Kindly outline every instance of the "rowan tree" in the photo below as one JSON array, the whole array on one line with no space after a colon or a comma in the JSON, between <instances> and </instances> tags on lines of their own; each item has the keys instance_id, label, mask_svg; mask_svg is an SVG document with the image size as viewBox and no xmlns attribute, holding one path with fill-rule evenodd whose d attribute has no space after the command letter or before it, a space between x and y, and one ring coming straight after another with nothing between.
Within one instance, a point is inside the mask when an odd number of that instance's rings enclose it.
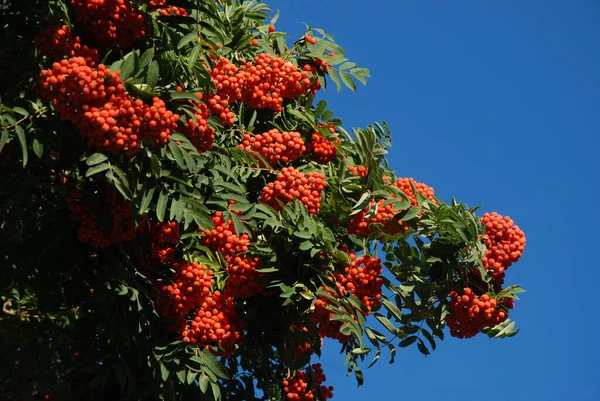
<instances>
[{"instance_id":1,"label":"rowan tree","mask_svg":"<svg viewBox=\"0 0 600 401\"><path fill-rule=\"evenodd\" d=\"M369 77L369 71L350 61L331 35L309 26L300 38L290 38L276 28L277 19L263 2L234 0L175 1L159 0L1 0L0 113L0 395L3 400L53 399L58 400L327 400L335 394L318 359L326 337L338 341L349 373L363 383L362 369L388 354L393 362L397 347L415 346L428 355L447 334L461 338L476 336L509 337L518 332L508 317L521 288L504 285L507 269L522 256L526 237L510 218L491 212L478 217L476 210L454 200L449 204L434 196L433 188L391 170L385 157L393 139L386 123L347 131L324 100L315 101L318 91L344 87L354 90Z\"/></svg>"}]
</instances>

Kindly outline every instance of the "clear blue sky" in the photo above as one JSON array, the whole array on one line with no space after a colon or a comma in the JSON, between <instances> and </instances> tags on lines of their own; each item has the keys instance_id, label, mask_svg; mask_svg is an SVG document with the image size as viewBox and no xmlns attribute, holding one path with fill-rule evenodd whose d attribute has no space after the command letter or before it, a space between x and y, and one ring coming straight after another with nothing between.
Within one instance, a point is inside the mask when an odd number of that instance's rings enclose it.
<instances>
[{"instance_id":1,"label":"clear blue sky","mask_svg":"<svg viewBox=\"0 0 600 401\"><path fill-rule=\"evenodd\" d=\"M334 399L344 401L399 400L464 400L559 401L600 400L600 361L597 284L600 280L598 227L600 222L595 204L599 196L600 100L600 2L593 0L418 1L411 0L367 2L354 0L273 0L267 3L282 10L278 29L300 36L303 21L332 33L353 61L371 69L372 78L366 87L360 87L357 93L328 91L324 96L347 127L365 126L374 121L386 120L394 132L394 145L390 155L391 164L400 176L411 176L434 187L437 195L448 202L453 196L471 205L484 204L484 210L509 215L525 230L529 242L522 260L508 270L507 283L523 285L527 290L510 316L516 319L522 331L513 339L493 340L484 337L467 340L450 339L441 343L436 352L425 358L415 350L400 350L394 366L382 359L374 368L365 371L365 385L357 390L354 378L346 378L342 358L337 355L338 345L330 344L322 360L328 380L336 388Z\"/></svg>"}]
</instances>

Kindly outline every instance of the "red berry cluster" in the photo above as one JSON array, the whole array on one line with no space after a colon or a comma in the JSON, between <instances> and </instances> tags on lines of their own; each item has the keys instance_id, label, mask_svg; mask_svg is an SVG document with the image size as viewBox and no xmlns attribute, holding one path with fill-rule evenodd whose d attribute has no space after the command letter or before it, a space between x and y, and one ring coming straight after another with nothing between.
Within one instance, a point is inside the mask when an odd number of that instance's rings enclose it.
<instances>
[{"instance_id":1,"label":"red berry cluster","mask_svg":"<svg viewBox=\"0 0 600 401\"><path fill-rule=\"evenodd\" d=\"M369 214L369 210L375 206L375 200L372 198L370 205L366 207L361 211L355 215L353 217L349 224L348 229L349 232L362 237L366 237L374 233L371 225L375 223L382 224L385 228L386 232L392 235L401 232L401 228L391 222L394 221L394 216L400 212L394 209L394 205L390 204L384 205L385 201L384 199L377 201L377 212L370 218L365 218ZM409 227L403 222L397 221L395 222L405 230Z\"/></svg>"},{"instance_id":2,"label":"red berry cluster","mask_svg":"<svg viewBox=\"0 0 600 401\"><path fill-rule=\"evenodd\" d=\"M453 337L462 338L471 338L487 327L493 327L505 321L508 316L500 307L502 305L508 309L512 309L514 303L514 299L504 298L499 302L485 294L478 297L471 288L464 288L462 296L456 290L450 293L451 300L449 305L451 310L451 314L447 316L447 324Z\"/></svg>"},{"instance_id":3,"label":"red berry cluster","mask_svg":"<svg viewBox=\"0 0 600 401\"><path fill-rule=\"evenodd\" d=\"M238 67L231 63L225 57L221 57L217 63L213 67L210 71L210 75L217 90L216 94L210 95L206 98L212 114L221 120L224 124L231 125L234 123L235 114L228 108L232 103L242 98L242 90L244 86L244 75L239 73Z\"/></svg>"},{"instance_id":4,"label":"red berry cluster","mask_svg":"<svg viewBox=\"0 0 600 401\"><path fill-rule=\"evenodd\" d=\"M256 271L261 267L262 263L261 259L257 257L252 258L245 255L232 256L227 258L227 267L225 271L228 275L226 282L226 294L235 298L248 298L253 296L262 292L264 287L260 280L262 274Z\"/></svg>"},{"instance_id":5,"label":"red berry cluster","mask_svg":"<svg viewBox=\"0 0 600 401\"><path fill-rule=\"evenodd\" d=\"M237 312L233 303L233 298L226 296L217 290L215 292L204 298L192 321L187 324L183 329L182 334L183 341L195 343L205 347L216 346L220 347L221 351L215 352L219 355L226 357L233 355L237 346L243 342L242 331L246 323L239 319Z\"/></svg>"},{"instance_id":6,"label":"red berry cluster","mask_svg":"<svg viewBox=\"0 0 600 401\"><path fill-rule=\"evenodd\" d=\"M418 203L415 195L410 184L412 181L412 183L420 194L429 199L432 200L434 199L434 192L433 188L426 185L422 183L417 182L412 178L398 178L394 185L404 192L407 195L413 206L417 207Z\"/></svg>"},{"instance_id":7,"label":"red berry cluster","mask_svg":"<svg viewBox=\"0 0 600 401\"><path fill-rule=\"evenodd\" d=\"M123 49L129 48L141 37L145 35L145 23L143 15L138 12L130 0L71 0L77 22L89 32L100 47L111 48L117 46Z\"/></svg>"},{"instance_id":8,"label":"red berry cluster","mask_svg":"<svg viewBox=\"0 0 600 401\"><path fill-rule=\"evenodd\" d=\"M336 145L341 143L338 137L333 141L324 138L320 133L316 132L312 134L312 140L307 144L308 151L311 155L311 159L321 164L326 164L335 160L337 154L337 150Z\"/></svg>"},{"instance_id":9,"label":"red berry cluster","mask_svg":"<svg viewBox=\"0 0 600 401\"><path fill-rule=\"evenodd\" d=\"M260 198L261 202L271 206L276 210L280 210L283 204L298 200L302 202L311 214L317 214L319 211L322 193L327 185L324 174L313 172L305 174L291 167L284 167L278 175L276 181L270 183L264 187Z\"/></svg>"},{"instance_id":10,"label":"red berry cluster","mask_svg":"<svg viewBox=\"0 0 600 401\"><path fill-rule=\"evenodd\" d=\"M151 242L150 257L162 264L172 264L175 260L175 250L174 248L178 243L181 237L179 224L175 221L162 223L157 221L150 222L150 238Z\"/></svg>"},{"instance_id":11,"label":"red berry cluster","mask_svg":"<svg viewBox=\"0 0 600 401\"><path fill-rule=\"evenodd\" d=\"M348 169L352 175L358 176L361 178L363 178L367 176L367 170L366 166L359 165L357 166L349 166Z\"/></svg>"},{"instance_id":12,"label":"red berry cluster","mask_svg":"<svg viewBox=\"0 0 600 401\"><path fill-rule=\"evenodd\" d=\"M505 271L508 267L519 260L526 245L526 240L524 232L514 224L513 220L508 216L504 217L497 213L493 212L484 214L481 220L485 225L487 235L485 244L487 249L486 254L482 259L484 266L491 274L493 282L496 286L500 286L504 283Z\"/></svg>"},{"instance_id":13,"label":"red berry cluster","mask_svg":"<svg viewBox=\"0 0 600 401\"><path fill-rule=\"evenodd\" d=\"M172 264L176 272L172 280L172 284L166 285L162 287L163 297L159 298L158 307L164 315L168 318L179 321L184 317L191 313L197 307L203 307L203 303L211 294L210 290L214 282L212 278L213 271L208 269L207 266L193 262L183 261L185 262Z\"/></svg>"},{"instance_id":14,"label":"red berry cluster","mask_svg":"<svg viewBox=\"0 0 600 401\"><path fill-rule=\"evenodd\" d=\"M331 303L327 298L320 296L315 302L315 309L309 316L311 320L317 327L317 331L320 337L336 339L343 344L351 341L352 337L341 333L340 330L344 323L338 320L330 320L335 315L329 308L331 307ZM338 297L338 294L328 291L333 297Z\"/></svg>"},{"instance_id":15,"label":"red berry cluster","mask_svg":"<svg viewBox=\"0 0 600 401\"><path fill-rule=\"evenodd\" d=\"M314 388L309 388L307 374L301 370L297 370L294 375L283 380L283 391L284 399L294 401L314 401L318 400L325 401L333 397L333 387L323 385L326 379L321 364L314 364L311 366L314 376Z\"/></svg>"},{"instance_id":16,"label":"red berry cluster","mask_svg":"<svg viewBox=\"0 0 600 401\"><path fill-rule=\"evenodd\" d=\"M211 150L213 146L215 136L215 132L214 128L210 127L208 123L208 120L210 116L210 111L208 107L205 103L198 101L200 102L191 102L194 106L193 112L195 119L188 117L184 126L182 132L196 148L200 153Z\"/></svg>"},{"instance_id":17,"label":"red berry cluster","mask_svg":"<svg viewBox=\"0 0 600 401\"><path fill-rule=\"evenodd\" d=\"M70 215L70 219L78 223L78 241L100 248L105 248L117 243L125 241L130 241L136 236L136 230L134 223L132 210L130 202L123 200L115 188L107 187L96 192L91 200L91 194L80 191L74 191L67 195L68 207ZM101 225L97 210L100 211L102 216L109 216L111 220L109 225L105 227ZM109 232L104 231L105 228L110 228Z\"/></svg>"},{"instance_id":18,"label":"red berry cluster","mask_svg":"<svg viewBox=\"0 0 600 401\"><path fill-rule=\"evenodd\" d=\"M36 47L40 50L40 54L53 62L62 60L64 58L83 57L89 67L93 67L99 63L99 55L97 50L81 44L81 37L73 35L67 25L60 26L50 25L41 32L35 39Z\"/></svg>"},{"instance_id":19,"label":"red berry cluster","mask_svg":"<svg viewBox=\"0 0 600 401\"><path fill-rule=\"evenodd\" d=\"M118 72L111 72L102 64L95 68L88 66L83 58L77 57L70 59L65 59L52 65L52 69L42 71L40 79L40 95L51 100L61 119L71 121L76 125L80 134L88 138L88 146L114 153L124 152L127 156L138 152L143 138L159 145L165 144L170 138L172 130L176 129L179 116L166 109L165 104L160 98L154 98L151 106L138 99L134 100L125 90L119 78Z\"/></svg>"},{"instance_id":20,"label":"red berry cluster","mask_svg":"<svg viewBox=\"0 0 600 401\"><path fill-rule=\"evenodd\" d=\"M233 221L226 222L222 212L217 211L211 218L215 228L211 230L206 230L198 229L204 234L200 239L200 243L214 251L221 251L226 256L233 256L237 254L246 253L248 250L248 245L250 241L249 235L245 233L239 236L236 233Z\"/></svg>"},{"instance_id":21,"label":"red berry cluster","mask_svg":"<svg viewBox=\"0 0 600 401\"><path fill-rule=\"evenodd\" d=\"M282 110L283 100L297 97L308 92L311 88L312 83L310 74L306 70L300 71L297 66L273 55L262 53L254 58L254 64L249 62L242 66L240 70L244 73L244 80L242 100L248 106L254 108L267 108L278 112ZM310 72L310 66L306 67Z\"/></svg>"},{"instance_id":22,"label":"red berry cluster","mask_svg":"<svg viewBox=\"0 0 600 401\"><path fill-rule=\"evenodd\" d=\"M265 158L273 168L289 163L298 158L305 152L306 148L299 132L279 132L276 128L262 134L255 135L245 134L242 142L239 147L248 151L255 151Z\"/></svg>"},{"instance_id":23,"label":"red berry cluster","mask_svg":"<svg viewBox=\"0 0 600 401\"><path fill-rule=\"evenodd\" d=\"M338 288L342 289L342 294L347 293L355 295L366 306L369 311L378 306L382 297L382 291L383 279L380 277L383 272L380 259L371 257L367 255L356 258L355 254L351 253L352 264L344 269L344 273L335 273ZM365 315L369 315L368 311Z\"/></svg>"}]
</instances>

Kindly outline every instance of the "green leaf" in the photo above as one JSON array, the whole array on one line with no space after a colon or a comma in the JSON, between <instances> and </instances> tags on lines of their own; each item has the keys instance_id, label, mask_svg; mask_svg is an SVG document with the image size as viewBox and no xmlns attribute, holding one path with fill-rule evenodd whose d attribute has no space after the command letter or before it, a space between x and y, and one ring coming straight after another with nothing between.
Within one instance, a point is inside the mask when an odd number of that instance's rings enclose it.
<instances>
[{"instance_id":1,"label":"green leaf","mask_svg":"<svg viewBox=\"0 0 600 401\"><path fill-rule=\"evenodd\" d=\"M351 75L344 71L340 71L340 76L342 80L347 87L353 91L356 91L356 85Z\"/></svg>"},{"instance_id":2,"label":"green leaf","mask_svg":"<svg viewBox=\"0 0 600 401\"><path fill-rule=\"evenodd\" d=\"M171 94L171 99L175 100L184 99L197 101L199 100L195 93L189 92L174 92L172 93Z\"/></svg>"},{"instance_id":3,"label":"green leaf","mask_svg":"<svg viewBox=\"0 0 600 401\"><path fill-rule=\"evenodd\" d=\"M196 377L197 373L190 369L189 371L188 369L186 381L188 385L192 384L194 381Z\"/></svg>"},{"instance_id":4,"label":"green leaf","mask_svg":"<svg viewBox=\"0 0 600 401\"><path fill-rule=\"evenodd\" d=\"M144 195L141 201L139 210L139 214L141 215L146 213L154 195L155 189L154 187L148 190Z\"/></svg>"},{"instance_id":5,"label":"green leaf","mask_svg":"<svg viewBox=\"0 0 600 401\"><path fill-rule=\"evenodd\" d=\"M110 169L110 165L107 163L101 163L103 164L96 165L89 168L86 172L85 177L89 177L96 174Z\"/></svg>"},{"instance_id":6,"label":"green leaf","mask_svg":"<svg viewBox=\"0 0 600 401\"><path fill-rule=\"evenodd\" d=\"M425 355L429 355L431 353L425 345L423 341L419 338L417 344L417 346L420 352Z\"/></svg>"},{"instance_id":7,"label":"green leaf","mask_svg":"<svg viewBox=\"0 0 600 401\"><path fill-rule=\"evenodd\" d=\"M120 73L120 77L122 81L124 81L128 79L134 71L136 59L136 53L137 52L133 51L125 58L121 66Z\"/></svg>"},{"instance_id":8,"label":"green leaf","mask_svg":"<svg viewBox=\"0 0 600 401\"><path fill-rule=\"evenodd\" d=\"M13 107L12 110L13 111L23 116L28 116L29 114L30 113L26 110L20 107Z\"/></svg>"},{"instance_id":9,"label":"green leaf","mask_svg":"<svg viewBox=\"0 0 600 401\"><path fill-rule=\"evenodd\" d=\"M3 129L2 132L2 134L0 138L0 152L1 152L8 141L9 137L9 133L7 129Z\"/></svg>"},{"instance_id":10,"label":"green leaf","mask_svg":"<svg viewBox=\"0 0 600 401\"><path fill-rule=\"evenodd\" d=\"M400 342L399 345L401 347L406 347L416 342L418 337L414 336L409 336Z\"/></svg>"},{"instance_id":11,"label":"green leaf","mask_svg":"<svg viewBox=\"0 0 600 401\"><path fill-rule=\"evenodd\" d=\"M199 58L200 53L202 49L200 45L198 43L192 50L190 53L188 63L189 61L190 66L194 66L198 60Z\"/></svg>"},{"instance_id":12,"label":"green leaf","mask_svg":"<svg viewBox=\"0 0 600 401\"><path fill-rule=\"evenodd\" d=\"M204 374L200 374L199 377L199 386L202 393L206 393L209 383L209 379L208 375Z\"/></svg>"},{"instance_id":13,"label":"green leaf","mask_svg":"<svg viewBox=\"0 0 600 401\"><path fill-rule=\"evenodd\" d=\"M87 166L93 166L101 163L107 160L108 158L107 156L101 153L95 153L89 157L86 161Z\"/></svg>"},{"instance_id":14,"label":"green leaf","mask_svg":"<svg viewBox=\"0 0 600 401\"><path fill-rule=\"evenodd\" d=\"M178 165L181 169L187 170L187 167L184 161L183 155L181 150L177 145L175 142L171 141L168 145L169 148Z\"/></svg>"},{"instance_id":15,"label":"green leaf","mask_svg":"<svg viewBox=\"0 0 600 401\"><path fill-rule=\"evenodd\" d=\"M177 49L180 49L189 43L195 40L197 40L198 36L198 32L190 32L182 38L180 40L177 45Z\"/></svg>"},{"instance_id":16,"label":"green leaf","mask_svg":"<svg viewBox=\"0 0 600 401\"><path fill-rule=\"evenodd\" d=\"M154 57L154 54L155 50L152 46L152 48L147 49L142 55L139 60L139 67L137 67L141 70L143 69L151 63Z\"/></svg>"},{"instance_id":17,"label":"green leaf","mask_svg":"<svg viewBox=\"0 0 600 401\"><path fill-rule=\"evenodd\" d=\"M147 72L145 81L147 85L148 85L154 88L158 83L159 77L159 72L160 68L158 62L155 60L150 63L150 64Z\"/></svg>"},{"instance_id":18,"label":"green leaf","mask_svg":"<svg viewBox=\"0 0 600 401\"><path fill-rule=\"evenodd\" d=\"M22 164L24 168L27 164L28 160L27 141L26 143L25 133L24 129L19 125L16 125L15 130L21 146L22 150L23 163Z\"/></svg>"},{"instance_id":19,"label":"green leaf","mask_svg":"<svg viewBox=\"0 0 600 401\"><path fill-rule=\"evenodd\" d=\"M156 207L156 211L157 217L160 222L163 222L164 220L165 213L167 204L169 198L169 194L164 192L161 192L158 199Z\"/></svg>"},{"instance_id":20,"label":"green leaf","mask_svg":"<svg viewBox=\"0 0 600 401\"><path fill-rule=\"evenodd\" d=\"M341 89L341 83L340 78L336 71L332 69L332 70L329 71L329 75L336 86L338 93Z\"/></svg>"},{"instance_id":21,"label":"green leaf","mask_svg":"<svg viewBox=\"0 0 600 401\"><path fill-rule=\"evenodd\" d=\"M166 381L168 378L170 374L170 373L168 369L165 365L161 363L160 365L161 377L163 381Z\"/></svg>"},{"instance_id":22,"label":"green leaf","mask_svg":"<svg viewBox=\"0 0 600 401\"><path fill-rule=\"evenodd\" d=\"M42 158L44 150L44 144L41 142L36 138L34 138L32 142L32 147L34 152L38 158Z\"/></svg>"}]
</instances>

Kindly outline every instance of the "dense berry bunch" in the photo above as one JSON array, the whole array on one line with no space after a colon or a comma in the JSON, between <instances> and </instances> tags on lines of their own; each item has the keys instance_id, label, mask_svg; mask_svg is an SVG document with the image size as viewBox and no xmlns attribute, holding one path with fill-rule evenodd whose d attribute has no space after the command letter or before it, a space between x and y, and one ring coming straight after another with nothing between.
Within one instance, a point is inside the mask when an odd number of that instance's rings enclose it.
<instances>
[{"instance_id":1,"label":"dense berry bunch","mask_svg":"<svg viewBox=\"0 0 600 401\"><path fill-rule=\"evenodd\" d=\"M235 298L248 298L260 293L263 291L263 286L260 280L261 274L256 270L261 268L262 263L259 257L252 258L244 255L236 255L227 258L227 264L226 272L228 276L226 283L226 294Z\"/></svg>"},{"instance_id":2,"label":"dense berry bunch","mask_svg":"<svg viewBox=\"0 0 600 401\"><path fill-rule=\"evenodd\" d=\"M214 282L212 278L213 272L203 265L193 262L183 261L185 262L172 264L176 272L172 279L172 283L162 287L162 292L163 296L159 299L158 306L160 310L166 317L180 322L182 318L198 307L202 307L206 299L210 297L210 290Z\"/></svg>"},{"instance_id":3,"label":"dense berry bunch","mask_svg":"<svg viewBox=\"0 0 600 401\"><path fill-rule=\"evenodd\" d=\"M373 258L367 255L356 258L353 252L351 255L352 263L344 269L344 273L336 273L335 275L338 285L343 291L354 295L366 306L369 311L378 306L382 297L382 291L383 279L380 277L383 272L381 262L379 258Z\"/></svg>"},{"instance_id":4,"label":"dense berry bunch","mask_svg":"<svg viewBox=\"0 0 600 401\"><path fill-rule=\"evenodd\" d=\"M327 185L324 174L312 172L305 175L301 172L291 167L284 167L278 175L276 181L268 184L263 190L261 194L261 202L270 205L276 210L280 210L283 204L298 200L303 203L311 214L317 214L319 211L322 193Z\"/></svg>"},{"instance_id":5,"label":"dense berry bunch","mask_svg":"<svg viewBox=\"0 0 600 401\"><path fill-rule=\"evenodd\" d=\"M312 140L308 143L307 147L312 159L318 163L322 164L326 164L335 160L337 154L337 150L336 145L341 143L338 137L333 141L324 138L320 133L316 132L312 134Z\"/></svg>"},{"instance_id":6,"label":"dense berry bunch","mask_svg":"<svg viewBox=\"0 0 600 401\"><path fill-rule=\"evenodd\" d=\"M99 63L99 55L97 50L81 44L81 37L73 35L67 25L59 26L51 25L46 28L35 38L36 46L40 51L40 54L52 62L59 61L64 58L83 57L88 67L93 67Z\"/></svg>"},{"instance_id":7,"label":"dense berry bunch","mask_svg":"<svg viewBox=\"0 0 600 401\"><path fill-rule=\"evenodd\" d=\"M452 291L450 295L450 305L451 314L447 316L447 324L453 337L462 338L469 338L474 336L487 327L493 327L505 321L508 316L501 308L497 300L484 294L479 297L469 288L464 288L462 296L457 291ZM508 308L512 308L513 300L506 302L503 299L502 305Z\"/></svg>"},{"instance_id":8,"label":"dense berry bunch","mask_svg":"<svg viewBox=\"0 0 600 401\"><path fill-rule=\"evenodd\" d=\"M367 170L366 166L358 165L356 166L349 166L348 169L352 175L358 176L361 178L363 178L367 176Z\"/></svg>"},{"instance_id":9,"label":"dense berry bunch","mask_svg":"<svg viewBox=\"0 0 600 401\"><path fill-rule=\"evenodd\" d=\"M195 118L195 120L188 116L183 128L182 132L196 148L200 154L201 153L212 149L215 136L215 129L209 126L208 121L210 114L209 108L205 103L200 101L196 102L192 102L194 107L192 111Z\"/></svg>"},{"instance_id":10,"label":"dense berry bunch","mask_svg":"<svg viewBox=\"0 0 600 401\"><path fill-rule=\"evenodd\" d=\"M151 244L150 255L152 259L164 264L169 264L175 262L175 250L174 248L178 243L181 237L179 224L175 221L162 223L158 221L152 221L150 224L150 240Z\"/></svg>"},{"instance_id":11,"label":"dense berry bunch","mask_svg":"<svg viewBox=\"0 0 600 401\"><path fill-rule=\"evenodd\" d=\"M301 370L297 370L294 376L289 377L282 382L284 399L292 401L315 401L319 400L324 401L333 397L333 386L328 387L322 384L327 379L320 364L313 364L312 369L314 376L314 388L309 387L307 374Z\"/></svg>"},{"instance_id":12,"label":"dense berry bunch","mask_svg":"<svg viewBox=\"0 0 600 401\"><path fill-rule=\"evenodd\" d=\"M508 216L504 217L495 212L484 214L481 220L486 225L486 255L482 259L485 268L490 272L494 285L501 286L504 282L505 270L511 265L519 260L526 245L526 239L524 233L519 227L515 225L512 219Z\"/></svg>"},{"instance_id":13,"label":"dense berry bunch","mask_svg":"<svg viewBox=\"0 0 600 401\"><path fill-rule=\"evenodd\" d=\"M398 178L394 185L404 192L407 195L413 206L417 207L418 203L415 195L411 186L411 182L414 185L418 193L431 200L435 199L434 198L434 192L433 188L426 185L422 183L417 182L412 178Z\"/></svg>"},{"instance_id":14,"label":"dense berry bunch","mask_svg":"<svg viewBox=\"0 0 600 401\"><path fill-rule=\"evenodd\" d=\"M232 297L227 297L218 291L215 291L204 299L191 321L187 323L182 332L183 341L195 343L207 348L213 346L218 346L220 350L215 352L216 354L227 357L232 356L238 345L242 345L243 337L242 331L246 323L239 319Z\"/></svg>"},{"instance_id":15,"label":"dense berry bunch","mask_svg":"<svg viewBox=\"0 0 600 401\"><path fill-rule=\"evenodd\" d=\"M254 58L254 64L249 62L241 67L241 71L245 73L243 89L242 100L245 104L253 108L267 108L278 112L282 110L283 100L297 97L308 92L312 84L310 76L307 71L300 71L297 66L271 54L266 53L262 53Z\"/></svg>"},{"instance_id":16,"label":"dense berry bunch","mask_svg":"<svg viewBox=\"0 0 600 401\"><path fill-rule=\"evenodd\" d=\"M67 197L70 219L78 223L78 241L100 248L105 248L117 243L132 240L136 234L131 204L121 198L120 194L113 187L106 187L93 194L81 191L71 192ZM110 222L104 225L100 216L110 216Z\"/></svg>"},{"instance_id":17,"label":"dense berry bunch","mask_svg":"<svg viewBox=\"0 0 600 401\"><path fill-rule=\"evenodd\" d=\"M112 72L101 64L96 68L89 67L83 58L77 57L70 59L65 59L52 65L52 69L42 71L40 79L40 95L51 100L61 119L73 122L77 127L80 134L88 139L88 146L111 152L131 155L140 150L142 138L158 145L165 144L170 138L172 130L176 129L179 116L166 109L164 102L157 97L153 98L151 106L138 99L132 99L121 83L118 72Z\"/></svg>"},{"instance_id":18,"label":"dense berry bunch","mask_svg":"<svg viewBox=\"0 0 600 401\"><path fill-rule=\"evenodd\" d=\"M211 218L215 228L211 230L199 230L204 234L200 239L200 243L215 251L219 251L226 256L231 256L247 252L250 240L249 235L245 233L239 236L236 233L233 221L230 219L227 223L222 212L216 212Z\"/></svg>"},{"instance_id":19,"label":"dense berry bunch","mask_svg":"<svg viewBox=\"0 0 600 401\"><path fill-rule=\"evenodd\" d=\"M222 56L210 71L212 80L217 90L216 93L208 96L207 101L212 114L221 120L225 124L232 125L234 122L235 114L228 108L232 103L238 100L242 97L242 90L244 87L244 74L240 74L238 68L227 59Z\"/></svg>"},{"instance_id":20,"label":"dense berry bunch","mask_svg":"<svg viewBox=\"0 0 600 401\"><path fill-rule=\"evenodd\" d=\"M189 15L186 9L180 7L172 6L168 6L163 8L158 9L158 11L159 15L164 16L181 16L185 17Z\"/></svg>"},{"instance_id":21,"label":"dense berry bunch","mask_svg":"<svg viewBox=\"0 0 600 401\"><path fill-rule=\"evenodd\" d=\"M77 121L83 106L96 107L101 107L115 97L123 96L126 92L120 80L118 72L112 72L101 64L94 68L87 65L84 57L76 57L69 59L65 59L52 64L52 69L42 70L39 82L39 91L41 96L47 99L51 99L55 109L62 120Z\"/></svg>"},{"instance_id":22,"label":"dense berry bunch","mask_svg":"<svg viewBox=\"0 0 600 401\"><path fill-rule=\"evenodd\" d=\"M248 151L255 151L265 158L273 168L289 163L298 158L305 152L306 148L303 140L301 136L298 132L279 132L276 128L262 134L253 135L245 134L242 142L239 147Z\"/></svg>"},{"instance_id":23,"label":"dense berry bunch","mask_svg":"<svg viewBox=\"0 0 600 401\"><path fill-rule=\"evenodd\" d=\"M141 37L145 35L145 23L143 15L138 12L130 0L71 0L77 22L91 34L99 46L106 48L112 48L116 45L122 49L126 49L130 47Z\"/></svg>"},{"instance_id":24,"label":"dense berry bunch","mask_svg":"<svg viewBox=\"0 0 600 401\"><path fill-rule=\"evenodd\" d=\"M366 207L361 211L354 215L348 226L348 231L358 236L365 237L372 235L374 231L371 225L375 223L381 224L385 227L385 232L392 235L408 229L408 226L403 222L394 219L394 216L400 212L394 209L394 204L386 204L384 199L377 201L377 209L374 214L372 210L375 206L376 201L372 198L370 205ZM372 217L367 218L370 214Z\"/></svg>"}]
</instances>

